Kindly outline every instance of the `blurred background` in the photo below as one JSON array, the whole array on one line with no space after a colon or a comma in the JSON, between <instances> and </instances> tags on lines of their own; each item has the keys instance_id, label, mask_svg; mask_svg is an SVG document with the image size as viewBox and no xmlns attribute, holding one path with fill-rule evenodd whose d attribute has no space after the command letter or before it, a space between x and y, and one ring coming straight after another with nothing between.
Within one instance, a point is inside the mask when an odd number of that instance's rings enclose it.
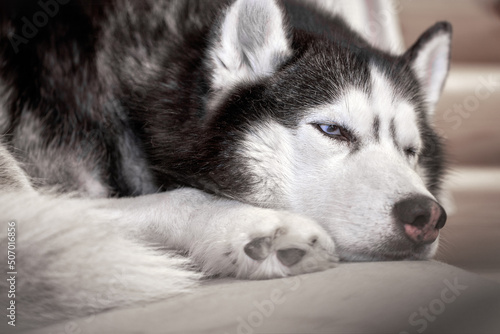
<instances>
[{"instance_id":1,"label":"blurred background","mask_svg":"<svg viewBox=\"0 0 500 334\"><path fill-rule=\"evenodd\" d=\"M437 21L446 20L452 23L454 30L451 72L441 100L436 112L435 124L442 136L446 138L447 151L451 169L447 182L454 204L454 211L442 232L441 245L437 259L478 273L500 282L500 0L402 0L397 9L404 44L408 48L422 32Z\"/></svg>"}]
</instances>

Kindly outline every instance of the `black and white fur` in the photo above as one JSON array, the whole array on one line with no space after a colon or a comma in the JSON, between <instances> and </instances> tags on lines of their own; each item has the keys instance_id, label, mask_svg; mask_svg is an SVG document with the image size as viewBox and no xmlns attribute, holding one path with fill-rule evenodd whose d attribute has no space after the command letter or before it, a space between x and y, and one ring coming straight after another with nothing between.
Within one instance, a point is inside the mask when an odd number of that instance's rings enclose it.
<instances>
[{"instance_id":1,"label":"black and white fur","mask_svg":"<svg viewBox=\"0 0 500 334\"><path fill-rule=\"evenodd\" d=\"M138 302L164 298L191 288L202 274L256 279L287 276L331 268L337 261L426 259L434 255L439 242L416 243L408 239L394 212L395 203L415 195L439 201L444 166L440 141L429 124L448 71L451 31L448 23L439 23L429 29L404 55L392 55L373 48L341 19L300 1L243 0L229 1L112 0L99 2L75 1L57 5L58 13L26 43L12 38L22 35L24 20L40 9L36 3L5 1L0 4L0 131L3 144L0 148L0 220L3 226L9 221L17 221L18 297L20 319L53 321ZM0 247L6 249L6 227L2 227Z\"/></svg>"}]
</instances>

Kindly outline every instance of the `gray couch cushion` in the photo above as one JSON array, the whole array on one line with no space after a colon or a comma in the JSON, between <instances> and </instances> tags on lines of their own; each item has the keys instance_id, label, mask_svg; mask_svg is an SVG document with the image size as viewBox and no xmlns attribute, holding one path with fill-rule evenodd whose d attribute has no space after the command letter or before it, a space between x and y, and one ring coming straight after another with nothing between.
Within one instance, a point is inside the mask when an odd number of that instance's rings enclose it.
<instances>
[{"instance_id":1,"label":"gray couch cushion","mask_svg":"<svg viewBox=\"0 0 500 334\"><path fill-rule=\"evenodd\" d=\"M229 279L208 280L191 293L151 305L143 305L130 309L117 310L83 319L61 323L32 333L202 333L500 333L500 285L476 275L439 262L429 261L425 262L398 262L342 264L337 268L324 272L283 279L256 281L241 281Z\"/></svg>"}]
</instances>

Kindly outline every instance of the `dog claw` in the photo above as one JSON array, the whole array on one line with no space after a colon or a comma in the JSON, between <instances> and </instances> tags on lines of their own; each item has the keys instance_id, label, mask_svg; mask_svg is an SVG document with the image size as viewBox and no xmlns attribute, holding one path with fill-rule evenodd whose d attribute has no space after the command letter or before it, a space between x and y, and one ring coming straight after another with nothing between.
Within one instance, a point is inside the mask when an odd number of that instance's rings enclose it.
<instances>
[{"instance_id":1,"label":"dog claw","mask_svg":"<svg viewBox=\"0 0 500 334\"><path fill-rule=\"evenodd\" d=\"M300 262L306 253L304 250L296 248L291 248L289 249L278 250L277 252L277 256L281 263L286 266L290 267Z\"/></svg>"},{"instance_id":2,"label":"dog claw","mask_svg":"<svg viewBox=\"0 0 500 334\"><path fill-rule=\"evenodd\" d=\"M270 237L260 237L262 238L257 238L248 243L244 248L245 253L251 258L255 260L260 261L266 259L269 255L272 242Z\"/></svg>"}]
</instances>

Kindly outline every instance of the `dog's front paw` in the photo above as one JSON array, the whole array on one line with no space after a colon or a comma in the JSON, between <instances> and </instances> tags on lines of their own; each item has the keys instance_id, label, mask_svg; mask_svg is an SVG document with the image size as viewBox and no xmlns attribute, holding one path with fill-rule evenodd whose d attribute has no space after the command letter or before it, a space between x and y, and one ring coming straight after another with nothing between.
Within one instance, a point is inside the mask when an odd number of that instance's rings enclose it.
<instances>
[{"instance_id":1,"label":"dog's front paw","mask_svg":"<svg viewBox=\"0 0 500 334\"><path fill-rule=\"evenodd\" d=\"M210 232L210 237L198 246L195 256L197 262L202 264L202 270L209 274L216 274L231 275L240 278L262 279L280 277L324 270L335 266L338 259L336 255L333 241L323 228L315 222L307 218L286 212L265 209L244 207L227 213L223 219L227 222L221 224L223 233L214 238L214 234Z\"/></svg>"},{"instance_id":2,"label":"dog's front paw","mask_svg":"<svg viewBox=\"0 0 500 334\"><path fill-rule=\"evenodd\" d=\"M235 253L237 270L236 277L258 279L279 277L323 270L334 267L338 259L336 255L333 242L324 229L312 220L296 215L284 212L272 212L274 217L261 220L252 225L249 231L240 236L237 243L233 243L233 247L238 250ZM243 252L241 252L242 243L246 244L242 247Z\"/></svg>"}]
</instances>

